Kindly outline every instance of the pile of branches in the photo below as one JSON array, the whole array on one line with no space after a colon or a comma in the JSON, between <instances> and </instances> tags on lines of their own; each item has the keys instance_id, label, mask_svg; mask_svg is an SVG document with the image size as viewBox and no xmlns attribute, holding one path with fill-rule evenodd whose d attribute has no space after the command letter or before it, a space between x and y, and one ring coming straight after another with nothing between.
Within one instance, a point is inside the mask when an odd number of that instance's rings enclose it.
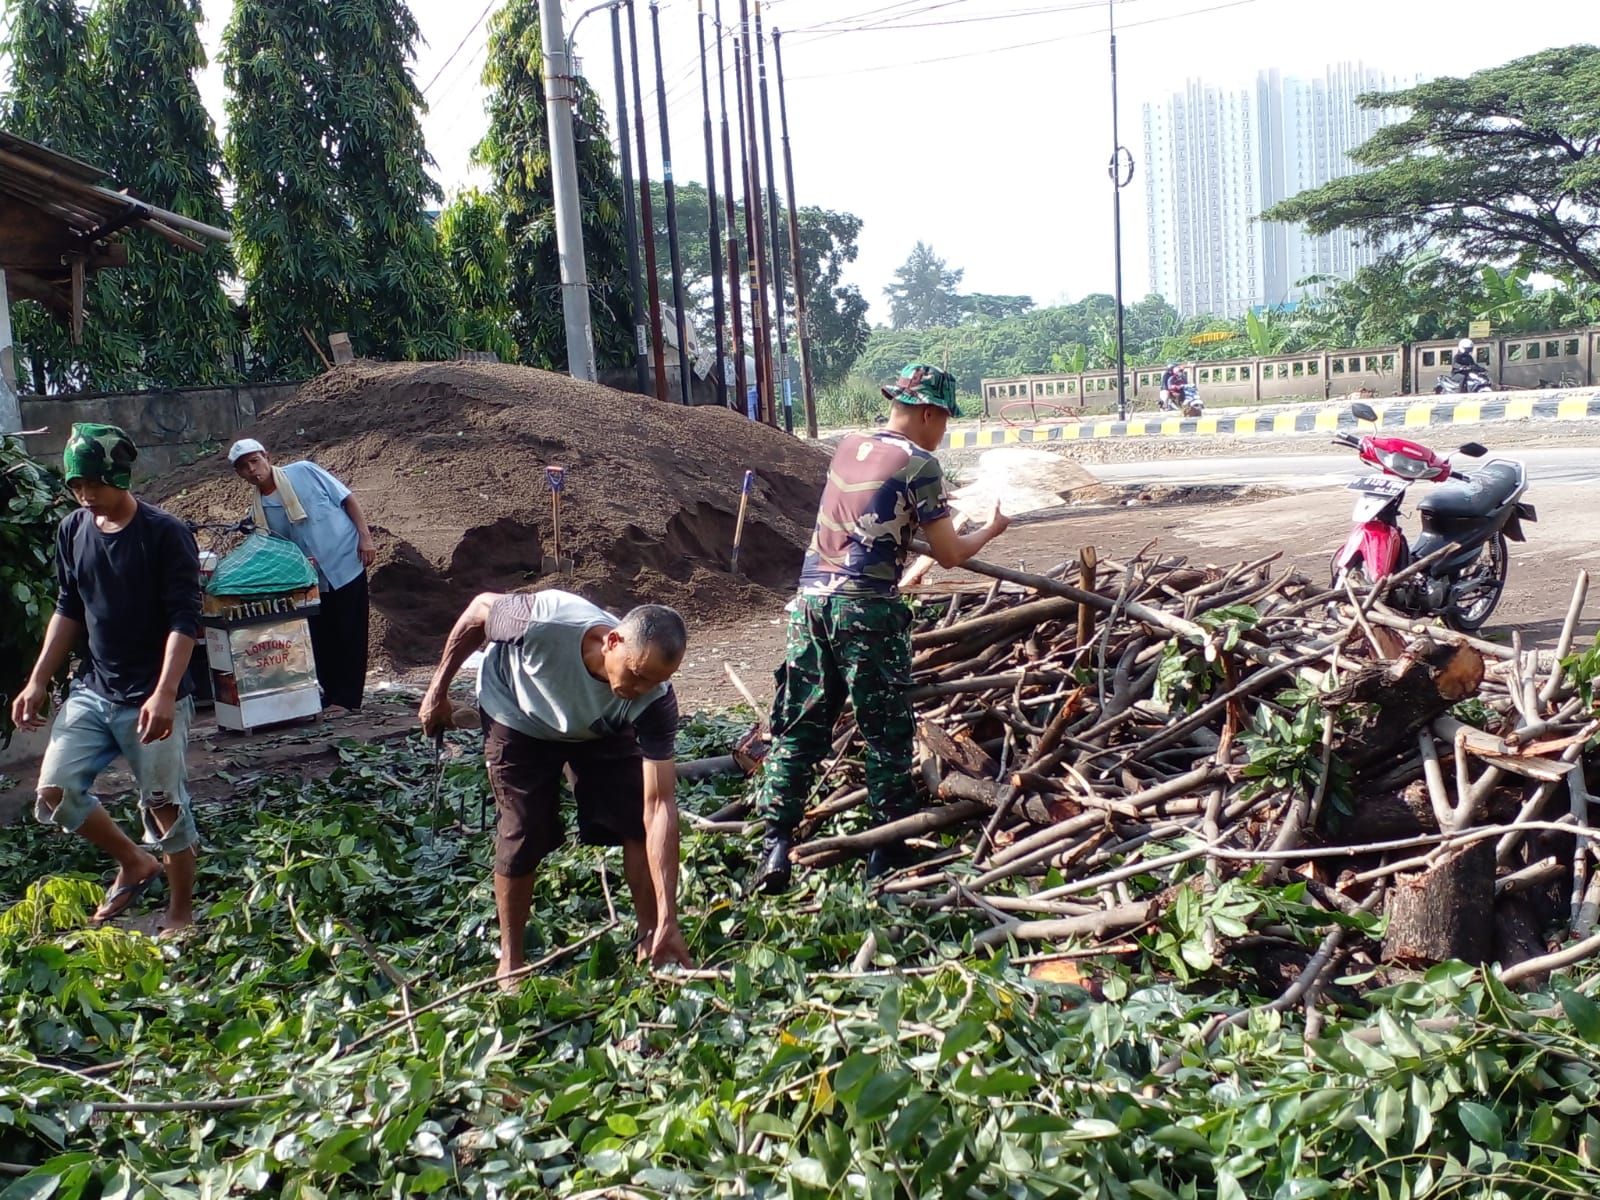
<instances>
[{"instance_id":1,"label":"pile of branches","mask_svg":"<svg viewBox=\"0 0 1600 1200\"><path fill-rule=\"evenodd\" d=\"M1600 874L1592 874L1584 750L1599 729L1583 659L1568 657L1588 581L1580 572L1565 626L1553 651L1494 643L1413 620L1385 606L1387 591L1428 560L1374 587L1335 589L1274 568L1275 557L1222 569L1148 557L1120 564L1088 551L1042 575L971 562L988 585L948 584L922 592L913 640L919 763L928 803L912 817L842 835L818 836L867 797L848 755L856 730L847 711L793 854L798 867L821 868L906 839L922 856L883 885L913 907L978 910L993 923L976 937L980 945L1115 939L1151 929L1185 891L1214 889L1231 879L1302 886L1307 901L1327 913L1332 930L1315 950L1284 942L1285 1006L1308 997L1340 966L1498 961L1503 981L1527 980L1600 950L1593 928L1600 903ZM1207 930L1208 948L1230 951L1227 921ZM1251 949L1271 951L1273 939L1251 933ZM1552 954L1569 929L1580 941Z\"/></svg>"}]
</instances>

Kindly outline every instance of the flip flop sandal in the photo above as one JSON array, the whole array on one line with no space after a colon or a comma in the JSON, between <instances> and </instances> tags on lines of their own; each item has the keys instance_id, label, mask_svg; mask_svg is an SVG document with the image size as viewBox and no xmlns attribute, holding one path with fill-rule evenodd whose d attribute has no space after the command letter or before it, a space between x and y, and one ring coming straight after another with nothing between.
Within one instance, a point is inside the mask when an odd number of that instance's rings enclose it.
<instances>
[{"instance_id":1,"label":"flip flop sandal","mask_svg":"<svg viewBox=\"0 0 1600 1200\"><path fill-rule=\"evenodd\" d=\"M112 920L126 911L162 876L163 872L158 871L145 879L125 885L108 893L100 907L91 918L91 925L98 927Z\"/></svg>"}]
</instances>

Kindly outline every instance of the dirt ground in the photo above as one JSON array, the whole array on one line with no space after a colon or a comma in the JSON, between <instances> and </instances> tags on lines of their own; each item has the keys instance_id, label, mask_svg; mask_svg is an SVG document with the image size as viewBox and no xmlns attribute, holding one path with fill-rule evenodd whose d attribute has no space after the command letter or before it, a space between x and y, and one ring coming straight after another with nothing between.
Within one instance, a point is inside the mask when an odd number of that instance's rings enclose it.
<instances>
[{"instance_id":1,"label":"dirt ground","mask_svg":"<svg viewBox=\"0 0 1600 1200\"><path fill-rule=\"evenodd\" d=\"M1145 549L1202 563L1230 564L1282 550L1281 563L1320 577L1348 529L1349 496L1340 489L1288 492L1239 484L1146 489L1092 485L1079 489L1085 504L1057 504L1021 517L983 556L991 561L1041 572L1092 544L1103 557L1124 559ZM386 673L364 712L242 738L200 723L190 751L195 794L205 802L222 801L259 772L290 771L314 778L337 763L336 739L398 739L414 730L415 699L427 681L427 668L420 666ZM1600 527L1593 521L1592 489L1583 485L1543 486L1537 493L1540 522L1528 527L1528 543L1513 546L1510 578L1502 604L1484 635L1503 641L1520 629L1528 640L1549 642L1561 625L1577 570L1600 562ZM783 623L792 579L783 587L751 589L720 608L708 607L692 620L689 655L676 680L685 712L737 704L740 698L724 672L730 663L763 706L770 698L783 643ZM1551 430L1501 425L1493 428L1494 445L1593 444L1593 427ZM31 797L36 763L24 762L0 774L0 825ZM1212 456L1251 453L1317 453L1318 439L1281 439L1276 447L1249 439L1203 441ZM1588 640L1600 625L1600 588L1586 604L1580 635ZM1069 498L1082 477L1071 472L1061 477ZM110 793L127 784L113 772L101 784ZM1048 505L1050 483L1034 500Z\"/></svg>"}]
</instances>

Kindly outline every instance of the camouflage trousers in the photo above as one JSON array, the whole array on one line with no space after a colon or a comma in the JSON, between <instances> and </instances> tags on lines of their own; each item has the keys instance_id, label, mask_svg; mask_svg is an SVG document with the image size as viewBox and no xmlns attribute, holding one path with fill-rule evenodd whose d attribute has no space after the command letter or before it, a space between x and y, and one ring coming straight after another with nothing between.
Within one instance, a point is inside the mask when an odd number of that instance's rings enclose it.
<instances>
[{"instance_id":1,"label":"camouflage trousers","mask_svg":"<svg viewBox=\"0 0 1600 1200\"><path fill-rule=\"evenodd\" d=\"M791 829L800 821L810 800L818 766L831 750L834 726L847 698L852 704L865 748L865 770L869 807L879 820L906 816L914 805L914 722L908 693L911 683L910 609L898 598L801 596L788 622L785 662L776 673L777 691L771 717L771 745L764 766L758 809L770 829Z\"/></svg>"}]
</instances>

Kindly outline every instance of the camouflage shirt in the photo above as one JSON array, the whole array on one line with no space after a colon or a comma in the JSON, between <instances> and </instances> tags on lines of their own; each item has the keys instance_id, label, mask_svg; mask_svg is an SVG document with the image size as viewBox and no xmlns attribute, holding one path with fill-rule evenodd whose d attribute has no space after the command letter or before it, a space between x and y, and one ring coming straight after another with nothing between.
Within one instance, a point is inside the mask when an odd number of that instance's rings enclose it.
<instances>
[{"instance_id":1,"label":"camouflage shirt","mask_svg":"<svg viewBox=\"0 0 1600 1200\"><path fill-rule=\"evenodd\" d=\"M870 595L895 596L915 529L951 515L938 458L891 431L868 435L851 434L842 441L831 463L812 538L801 573L799 587L803 595Z\"/></svg>"}]
</instances>

